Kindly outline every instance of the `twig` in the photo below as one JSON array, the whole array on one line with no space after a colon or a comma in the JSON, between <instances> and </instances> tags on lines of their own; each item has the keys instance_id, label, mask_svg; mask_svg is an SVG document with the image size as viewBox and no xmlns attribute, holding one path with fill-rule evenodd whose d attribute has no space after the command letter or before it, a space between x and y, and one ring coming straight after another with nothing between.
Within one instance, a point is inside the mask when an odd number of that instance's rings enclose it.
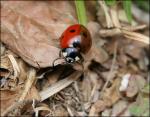
<instances>
[{"instance_id":1,"label":"twig","mask_svg":"<svg viewBox=\"0 0 150 117\"><path fill-rule=\"evenodd\" d=\"M109 37L116 36L122 34L119 28L115 28L111 29L101 29L99 32L101 37Z\"/></svg>"},{"instance_id":2,"label":"twig","mask_svg":"<svg viewBox=\"0 0 150 117\"><path fill-rule=\"evenodd\" d=\"M146 25L141 25L137 26L130 26L118 28L108 29L101 29L99 33L100 33L101 37L107 37L112 36L121 35L122 33L120 29L131 31L134 31L141 30L147 27Z\"/></svg>"},{"instance_id":3,"label":"twig","mask_svg":"<svg viewBox=\"0 0 150 117\"><path fill-rule=\"evenodd\" d=\"M41 102L42 101L57 93L63 89L68 86L75 81L81 76L82 72L76 71L74 73L69 76L69 77L62 80L61 80L53 85L49 87L43 91L42 90L39 94L41 98Z\"/></svg>"}]
</instances>

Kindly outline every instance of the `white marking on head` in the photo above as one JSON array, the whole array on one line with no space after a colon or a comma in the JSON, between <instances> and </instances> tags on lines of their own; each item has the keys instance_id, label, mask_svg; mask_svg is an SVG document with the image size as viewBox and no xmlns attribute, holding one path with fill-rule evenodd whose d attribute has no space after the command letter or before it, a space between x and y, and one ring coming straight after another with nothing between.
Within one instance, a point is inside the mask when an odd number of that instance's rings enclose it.
<instances>
[{"instance_id":1,"label":"white marking on head","mask_svg":"<svg viewBox=\"0 0 150 117\"><path fill-rule=\"evenodd\" d=\"M75 58L76 61L79 61L80 59L77 55Z\"/></svg>"},{"instance_id":2,"label":"white marking on head","mask_svg":"<svg viewBox=\"0 0 150 117\"><path fill-rule=\"evenodd\" d=\"M73 47L73 44L70 44L69 47Z\"/></svg>"},{"instance_id":3,"label":"white marking on head","mask_svg":"<svg viewBox=\"0 0 150 117\"><path fill-rule=\"evenodd\" d=\"M67 56L67 52L64 52L62 53L65 58Z\"/></svg>"},{"instance_id":4,"label":"white marking on head","mask_svg":"<svg viewBox=\"0 0 150 117\"><path fill-rule=\"evenodd\" d=\"M74 61L72 58L68 57L66 59L68 63L73 63Z\"/></svg>"}]
</instances>

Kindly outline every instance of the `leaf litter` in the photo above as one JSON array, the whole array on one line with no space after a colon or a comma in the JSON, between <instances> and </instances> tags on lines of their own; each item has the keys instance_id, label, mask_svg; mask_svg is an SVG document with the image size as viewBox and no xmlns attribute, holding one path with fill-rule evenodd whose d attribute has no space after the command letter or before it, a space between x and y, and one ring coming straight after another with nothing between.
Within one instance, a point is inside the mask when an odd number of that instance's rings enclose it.
<instances>
[{"instance_id":1,"label":"leaf litter","mask_svg":"<svg viewBox=\"0 0 150 117\"><path fill-rule=\"evenodd\" d=\"M147 30L148 30L147 25L138 23L134 18L135 26L129 25L123 15L119 14L122 10L116 6L112 7L107 7L104 2L100 1L98 3L99 8L95 10L95 15L92 14L95 3L92 1L87 1L86 5L91 7L87 10L89 19L88 28L92 35L93 46L88 54L84 56L85 60L82 68L79 64L69 65L64 65L63 61L59 61L55 68L52 68L53 61L59 56L59 37L66 27L77 22L74 5L73 1L41 1L1 1L1 49L1 64L0 69L1 91L0 89L1 96L0 100L1 104L1 116L17 116L21 115L50 116L128 116L149 115L149 92L148 88L149 76L147 75L149 63L148 55L147 53L149 41ZM95 19L96 13L99 20Z\"/></svg>"}]
</instances>

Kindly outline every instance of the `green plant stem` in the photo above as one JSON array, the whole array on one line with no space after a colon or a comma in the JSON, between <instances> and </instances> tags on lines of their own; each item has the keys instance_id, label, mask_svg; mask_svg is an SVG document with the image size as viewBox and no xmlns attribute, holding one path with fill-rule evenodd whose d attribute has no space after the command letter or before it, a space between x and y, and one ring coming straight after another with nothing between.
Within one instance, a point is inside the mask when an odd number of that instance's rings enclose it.
<instances>
[{"instance_id":1,"label":"green plant stem","mask_svg":"<svg viewBox=\"0 0 150 117\"><path fill-rule=\"evenodd\" d=\"M84 0L75 0L76 12L77 12L78 20L79 24L81 24L85 26L87 25L87 18L86 13Z\"/></svg>"}]
</instances>

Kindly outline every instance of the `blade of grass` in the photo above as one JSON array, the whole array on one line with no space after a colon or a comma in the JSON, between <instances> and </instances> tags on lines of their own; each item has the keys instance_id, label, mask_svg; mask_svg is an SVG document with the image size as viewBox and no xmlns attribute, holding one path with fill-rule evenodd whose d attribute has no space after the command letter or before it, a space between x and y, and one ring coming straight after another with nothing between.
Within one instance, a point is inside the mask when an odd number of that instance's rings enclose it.
<instances>
[{"instance_id":1,"label":"blade of grass","mask_svg":"<svg viewBox=\"0 0 150 117\"><path fill-rule=\"evenodd\" d=\"M76 12L77 12L78 20L79 24L81 24L85 26L87 25L87 18L86 13L84 0L75 0Z\"/></svg>"},{"instance_id":2,"label":"blade of grass","mask_svg":"<svg viewBox=\"0 0 150 117\"><path fill-rule=\"evenodd\" d=\"M105 0L106 4L110 6L115 5L116 1L117 0Z\"/></svg>"},{"instance_id":3,"label":"blade of grass","mask_svg":"<svg viewBox=\"0 0 150 117\"><path fill-rule=\"evenodd\" d=\"M129 22L131 23L132 19L132 15L131 10L132 1L130 0L124 0L123 2L123 6L127 17Z\"/></svg>"}]
</instances>

